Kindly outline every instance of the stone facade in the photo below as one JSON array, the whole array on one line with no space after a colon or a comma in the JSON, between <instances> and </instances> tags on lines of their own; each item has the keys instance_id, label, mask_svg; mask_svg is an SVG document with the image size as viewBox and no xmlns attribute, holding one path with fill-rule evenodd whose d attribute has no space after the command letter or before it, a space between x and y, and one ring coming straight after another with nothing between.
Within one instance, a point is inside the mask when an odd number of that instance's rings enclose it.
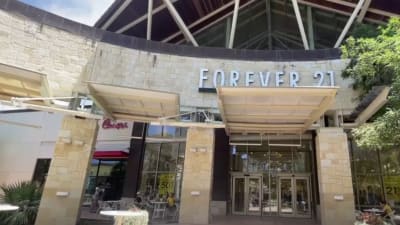
<instances>
[{"instance_id":1,"label":"stone facade","mask_svg":"<svg viewBox=\"0 0 400 225\"><path fill-rule=\"evenodd\" d=\"M185 224L208 224L210 221L211 213L210 204L211 200L213 169L212 167L213 163L213 157L215 137L214 129L208 128L188 128L185 156L184 170L181 195L180 215L179 222Z\"/></svg>"},{"instance_id":2,"label":"stone facade","mask_svg":"<svg viewBox=\"0 0 400 225\"><path fill-rule=\"evenodd\" d=\"M345 114L351 112L356 103L352 100L358 95L350 87L351 80L344 80L339 76L347 64L347 60L338 59L332 60L302 61L267 61L233 60L199 57L182 56L149 52L118 46L70 33L50 26L37 23L25 17L0 10L0 63L14 66L47 75L51 94L55 96L71 96L78 92L87 93L86 82L91 82L136 88L157 90L178 93L180 97L181 111L191 111L197 108L203 108L218 112L216 93L199 93L200 70L206 68L208 79L204 81L204 87L213 87L213 74L219 69L225 72L225 85L229 86L230 71L234 70L240 73L239 86L246 86L245 72L254 72L252 87L261 87L259 72L271 72L268 87L275 87L276 79L276 72L284 72L282 86L289 86L289 72L296 71L299 75L299 86L315 86L319 81L319 77L314 78L315 72L319 71L324 73L324 80L321 85L330 86L330 79L327 73L331 71L335 74L334 85L340 87L334 109L339 109Z\"/></svg>"},{"instance_id":3,"label":"stone facade","mask_svg":"<svg viewBox=\"0 0 400 225\"><path fill-rule=\"evenodd\" d=\"M342 128L320 128L317 133L316 142L316 154L318 173L320 200L321 221L322 225L351 224L354 222L354 210L355 208L349 155L347 134L344 132Z\"/></svg>"},{"instance_id":4,"label":"stone facade","mask_svg":"<svg viewBox=\"0 0 400 225\"><path fill-rule=\"evenodd\" d=\"M69 116L65 116L61 128L45 185L36 221L36 225L75 225L79 216L81 201L86 183L86 179L97 135L98 128L98 124L96 120L84 119L80 119Z\"/></svg>"}]
</instances>

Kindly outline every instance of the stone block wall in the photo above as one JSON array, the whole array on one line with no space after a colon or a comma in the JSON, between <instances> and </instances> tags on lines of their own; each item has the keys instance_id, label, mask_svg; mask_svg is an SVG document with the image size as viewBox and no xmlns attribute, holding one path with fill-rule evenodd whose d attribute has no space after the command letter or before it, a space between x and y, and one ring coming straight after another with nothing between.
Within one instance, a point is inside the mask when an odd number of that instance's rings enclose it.
<instances>
[{"instance_id":1,"label":"stone block wall","mask_svg":"<svg viewBox=\"0 0 400 225\"><path fill-rule=\"evenodd\" d=\"M316 152L318 175L320 199L321 223L323 225L353 224L355 220L355 211L354 200L349 153L347 136L344 132L342 128L320 128L317 133L316 142Z\"/></svg>"},{"instance_id":2,"label":"stone block wall","mask_svg":"<svg viewBox=\"0 0 400 225\"><path fill-rule=\"evenodd\" d=\"M45 185L36 221L36 225L75 225L79 216L82 198L86 182L86 178L88 173L90 162L92 158L94 146L96 140L98 128L98 124L96 120L88 119L79 119L72 116L65 116L62 125L56 145L54 154Z\"/></svg>"},{"instance_id":3,"label":"stone block wall","mask_svg":"<svg viewBox=\"0 0 400 225\"><path fill-rule=\"evenodd\" d=\"M187 135L187 138L185 154L185 162L183 174L183 178L181 195L180 214L179 223L186 224L208 224L210 221L210 210L212 190L213 166L213 155L215 138L214 133L214 129L210 128L189 128Z\"/></svg>"},{"instance_id":4,"label":"stone block wall","mask_svg":"<svg viewBox=\"0 0 400 225\"><path fill-rule=\"evenodd\" d=\"M38 23L23 16L0 10L0 63L9 65L45 74L49 81L50 91L54 96L70 96L75 92L88 92L85 81L89 81L106 84L171 92L180 94L180 105L182 111L192 111L199 107L217 111L217 97L215 93L202 93L198 92L199 84L199 73L202 68L208 69L207 75L208 79L204 81L204 87L213 87L213 74L219 69L225 72L225 86L229 86L230 71L234 70L240 73L239 86L245 86L246 80L246 72L253 72L251 87L261 87L260 72L271 72L268 87L274 87L276 82L276 71L283 71L283 87L289 87L289 72L294 71L299 73L299 86L315 86L319 81L319 77L314 77L316 71L324 72L323 86L330 86L330 79L326 72L333 71L335 75L335 85L340 87L334 109L339 109L343 112L348 113L353 109L356 103L352 101L357 95L350 86L352 81L348 79L344 80L339 76L349 61L341 59L306 61L269 61L231 60L214 58L182 56L145 51L118 46L70 33L54 27Z\"/></svg>"}]
</instances>

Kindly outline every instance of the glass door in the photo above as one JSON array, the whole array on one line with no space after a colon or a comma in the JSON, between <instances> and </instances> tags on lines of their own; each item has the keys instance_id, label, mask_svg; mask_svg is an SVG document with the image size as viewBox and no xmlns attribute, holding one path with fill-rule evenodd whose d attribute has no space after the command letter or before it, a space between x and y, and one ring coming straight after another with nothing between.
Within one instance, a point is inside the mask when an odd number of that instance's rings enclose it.
<instances>
[{"instance_id":1,"label":"glass door","mask_svg":"<svg viewBox=\"0 0 400 225\"><path fill-rule=\"evenodd\" d=\"M245 215L245 177L233 177L233 191L232 189L233 196L232 201L233 199L232 206L232 213L238 215Z\"/></svg>"},{"instance_id":2,"label":"glass door","mask_svg":"<svg viewBox=\"0 0 400 225\"><path fill-rule=\"evenodd\" d=\"M279 181L279 214L283 216L292 216L294 212L293 201L293 197L292 199L293 193L293 185L292 178L290 177L288 178L280 178Z\"/></svg>"},{"instance_id":3,"label":"glass door","mask_svg":"<svg viewBox=\"0 0 400 225\"><path fill-rule=\"evenodd\" d=\"M307 217L311 217L310 198L310 186L308 177L280 177L279 180L279 215L284 216Z\"/></svg>"},{"instance_id":4,"label":"glass door","mask_svg":"<svg viewBox=\"0 0 400 225\"><path fill-rule=\"evenodd\" d=\"M262 185L262 176L247 176L241 175L243 176L233 176L232 182L233 186L232 191L233 194L232 199L232 214L237 215L261 215L262 197L262 191L261 187Z\"/></svg>"},{"instance_id":5,"label":"glass door","mask_svg":"<svg viewBox=\"0 0 400 225\"><path fill-rule=\"evenodd\" d=\"M260 215L261 213L261 209L262 201L261 197L262 197L261 193L261 189L262 181L260 177L246 177L247 179L247 199L247 210L246 214L249 215Z\"/></svg>"}]
</instances>

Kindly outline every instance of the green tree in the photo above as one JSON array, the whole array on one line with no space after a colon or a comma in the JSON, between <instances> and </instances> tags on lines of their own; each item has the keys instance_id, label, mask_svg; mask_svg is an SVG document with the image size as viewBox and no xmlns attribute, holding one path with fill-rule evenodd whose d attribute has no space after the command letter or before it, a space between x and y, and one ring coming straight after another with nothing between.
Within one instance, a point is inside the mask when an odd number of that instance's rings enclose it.
<instances>
[{"instance_id":1,"label":"green tree","mask_svg":"<svg viewBox=\"0 0 400 225\"><path fill-rule=\"evenodd\" d=\"M6 203L20 207L17 211L8 212L0 212L0 225L33 225L35 221L38 210L42 192L41 188L37 184L33 182L19 182L14 184L4 185L0 186L3 193L4 194L0 194L0 199Z\"/></svg>"},{"instance_id":2,"label":"green tree","mask_svg":"<svg viewBox=\"0 0 400 225\"><path fill-rule=\"evenodd\" d=\"M344 78L351 77L354 81L353 88L359 91L362 98L373 86L386 85L391 87L391 91L389 95L389 101L383 113L376 118L374 122L363 125L353 131L358 146L381 148L400 144L400 48L400 18L391 18L387 25L379 28L379 34L375 37L371 37L370 33L365 37L349 37L341 48L342 52L342 57L350 60L348 67L344 71L342 75Z\"/></svg>"}]
</instances>

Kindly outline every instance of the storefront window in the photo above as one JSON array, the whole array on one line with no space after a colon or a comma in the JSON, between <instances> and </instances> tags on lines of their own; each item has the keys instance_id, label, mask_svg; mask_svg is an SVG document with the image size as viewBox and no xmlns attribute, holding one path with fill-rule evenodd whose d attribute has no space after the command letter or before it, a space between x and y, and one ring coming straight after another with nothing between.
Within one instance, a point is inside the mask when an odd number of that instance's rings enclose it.
<instances>
[{"instance_id":1,"label":"storefront window","mask_svg":"<svg viewBox=\"0 0 400 225\"><path fill-rule=\"evenodd\" d=\"M260 146L231 146L231 171L240 172L248 172L261 173L269 171L272 173L311 173L311 148L286 147L286 146L278 147L280 146L268 147L267 142ZM307 140L305 146L310 146Z\"/></svg>"},{"instance_id":2,"label":"storefront window","mask_svg":"<svg viewBox=\"0 0 400 225\"><path fill-rule=\"evenodd\" d=\"M32 180L35 182L36 182L41 186L43 186L45 183L50 165L51 159L37 159L37 160L33 176Z\"/></svg>"},{"instance_id":3,"label":"storefront window","mask_svg":"<svg viewBox=\"0 0 400 225\"><path fill-rule=\"evenodd\" d=\"M148 138L145 145L145 152L141 179L139 191L143 200L149 202L150 206L152 202L165 202L169 194L173 193L178 206L179 204L180 196L184 164L185 152L185 144L186 128L182 128L166 126L154 126L150 125L148 129Z\"/></svg>"},{"instance_id":4,"label":"storefront window","mask_svg":"<svg viewBox=\"0 0 400 225\"><path fill-rule=\"evenodd\" d=\"M379 207L379 201L383 199L387 200L393 207L400 208L400 154L398 150L394 148L393 149L375 150L358 148L354 142L351 145L352 172L356 206L359 209L375 207Z\"/></svg>"},{"instance_id":5,"label":"storefront window","mask_svg":"<svg viewBox=\"0 0 400 225\"><path fill-rule=\"evenodd\" d=\"M104 194L102 200L117 200L121 198L122 192L123 182L125 177L126 167L126 160L105 160L107 159L101 160L93 159L91 163L91 168L90 166L88 181L86 189L86 194L94 194L95 190L97 186L104 188Z\"/></svg>"}]
</instances>

